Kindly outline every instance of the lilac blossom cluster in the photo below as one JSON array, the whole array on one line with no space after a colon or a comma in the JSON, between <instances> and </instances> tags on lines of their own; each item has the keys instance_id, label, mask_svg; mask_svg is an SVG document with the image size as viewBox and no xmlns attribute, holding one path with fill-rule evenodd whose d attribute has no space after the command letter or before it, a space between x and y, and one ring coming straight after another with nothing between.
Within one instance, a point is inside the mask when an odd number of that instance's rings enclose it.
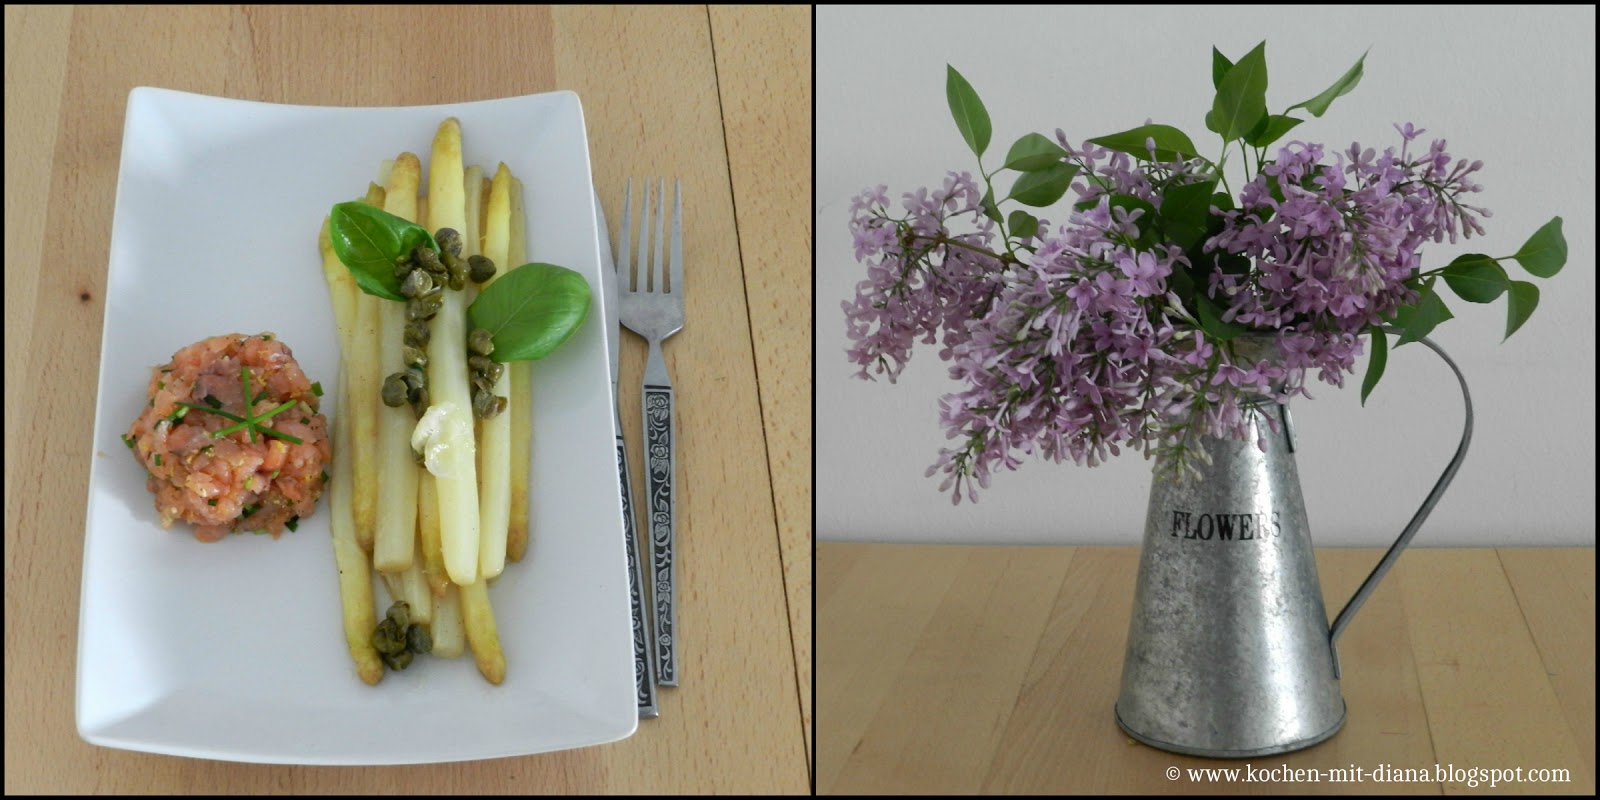
<instances>
[{"instance_id":1,"label":"lilac blossom cluster","mask_svg":"<svg viewBox=\"0 0 1600 800\"><path fill-rule=\"evenodd\" d=\"M1422 243L1483 232L1475 217L1489 212L1459 203L1460 196L1480 189L1469 178L1482 164L1452 163L1442 140L1414 158L1408 148L1420 131L1406 125L1401 148L1377 155L1356 145L1327 165L1320 145L1292 142L1241 189L1238 210L1212 209L1220 224L1196 251L1167 240L1151 214L1170 188L1219 179L1216 167L1204 158L1159 162L1152 141L1149 161L1056 136L1077 172L1072 210L1062 226L1041 219L1033 235L1014 236L984 212L984 187L968 173L949 173L941 188L904 194L895 213L882 186L860 193L850 208L856 258L868 268L853 300L844 303L851 358L864 378L899 376L917 342L942 345L939 353L960 387L940 400L942 423L951 441L928 471L945 475L942 489L974 500L998 468L1016 469L1027 455L1094 466L1128 447L1159 457L1157 467L1191 474L1206 457L1202 435L1248 439L1276 416L1254 413L1257 404L1303 395L1306 370L1315 367L1324 381L1340 386L1361 350L1360 332L1418 297L1414 286ZM1222 321L1247 330L1226 340L1205 334L1192 296L1182 296L1179 271L1222 310ZM1192 263L1196 252L1248 258L1249 269L1228 271Z\"/></svg>"}]
</instances>

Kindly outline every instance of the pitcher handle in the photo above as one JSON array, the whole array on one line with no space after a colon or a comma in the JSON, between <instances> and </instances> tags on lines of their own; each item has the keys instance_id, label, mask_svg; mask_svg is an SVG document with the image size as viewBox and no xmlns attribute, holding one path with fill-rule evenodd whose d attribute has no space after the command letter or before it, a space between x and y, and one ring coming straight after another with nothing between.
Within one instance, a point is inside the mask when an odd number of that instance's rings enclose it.
<instances>
[{"instance_id":1,"label":"pitcher handle","mask_svg":"<svg viewBox=\"0 0 1600 800\"><path fill-rule=\"evenodd\" d=\"M1437 345L1424 336L1418 340L1439 355L1452 370L1459 382L1465 403L1465 424L1461 439L1454 456L1404 530L1336 618L1330 630L1330 646L1333 656L1334 678L1338 679L1341 673L1337 651L1337 638L1392 566L1417 532L1453 479L1466 454L1473 430L1473 413L1470 395L1464 376L1450 357ZM1387 333L1400 333L1399 329L1384 325L1381 329Z\"/></svg>"}]
</instances>

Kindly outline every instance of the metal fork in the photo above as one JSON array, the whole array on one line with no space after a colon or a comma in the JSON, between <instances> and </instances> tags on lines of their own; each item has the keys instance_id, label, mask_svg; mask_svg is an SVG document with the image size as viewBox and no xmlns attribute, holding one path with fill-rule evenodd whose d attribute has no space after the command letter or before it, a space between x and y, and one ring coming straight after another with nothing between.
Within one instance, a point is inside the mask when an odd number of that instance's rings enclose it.
<instances>
[{"instance_id":1,"label":"metal fork","mask_svg":"<svg viewBox=\"0 0 1600 800\"><path fill-rule=\"evenodd\" d=\"M673 422L674 393L661 350L661 343L684 327L681 184L675 179L670 263L662 256L665 237L665 180L660 178L655 195L655 251L650 257L651 187L645 180L641 206L637 264L630 253L632 197L631 178L625 192L618 277L620 319L623 326L649 341L649 352L643 377L642 408L646 444L647 512L652 553L652 596L655 618L657 679L662 686L677 686L675 578L675 500L673 490L675 453Z\"/></svg>"}]
</instances>

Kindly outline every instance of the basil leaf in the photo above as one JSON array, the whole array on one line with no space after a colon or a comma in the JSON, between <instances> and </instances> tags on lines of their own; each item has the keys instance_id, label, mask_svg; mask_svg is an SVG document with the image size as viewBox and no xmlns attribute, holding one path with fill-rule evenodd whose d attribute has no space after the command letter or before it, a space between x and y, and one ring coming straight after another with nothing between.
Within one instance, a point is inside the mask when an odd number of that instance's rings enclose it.
<instances>
[{"instance_id":1,"label":"basil leaf","mask_svg":"<svg viewBox=\"0 0 1600 800\"><path fill-rule=\"evenodd\" d=\"M404 302L405 298L400 291L401 279L395 275L394 265L402 255L421 244L437 249L436 243L424 228L362 202L353 201L335 204L330 215L330 236L333 248L340 261L348 268L363 292L387 299Z\"/></svg>"},{"instance_id":2,"label":"basil leaf","mask_svg":"<svg viewBox=\"0 0 1600 800\"><path fill-rule=\"evenodd\" d=\"M583 276L569 269L544 263L529 263L511 270L481 290L477 298L467 310L472 329L482 328L490 331L494 348L491 358L497 362L534 360L545 357L566 341L583 325L591 304L591 289Z\"/></svg>"}]
</instances>

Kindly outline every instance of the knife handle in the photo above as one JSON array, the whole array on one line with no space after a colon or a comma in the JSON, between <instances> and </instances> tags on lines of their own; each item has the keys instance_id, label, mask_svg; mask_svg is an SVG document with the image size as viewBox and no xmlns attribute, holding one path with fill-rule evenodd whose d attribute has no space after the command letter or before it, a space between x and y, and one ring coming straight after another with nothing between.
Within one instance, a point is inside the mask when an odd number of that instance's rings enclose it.
<instances>
[{"instance_id":1,"label":"knife handle","mask_svg":"<svg viewBox=\"0 0 1600 800\"><path fill-rule=\"evenodd\" d=\"M661 686L677 686L675 626L676 619L674 534L675 529L673 409L674 393L669 381L662 380L660 384L646 383L643 387L643 414L647 459L647 513L652 550L653 595L657 654L657 679ZM652 342L652 356L659 353L656 344Z\"/></svg>"},{"instance_id":2,"label":"knife handle","mask_svg":"<svg viewBox=\"0 0 1600 800\"><path fill-rule=\"evenodd\" d=\"M636 698L639 716L643 718L657 717L659 713L656 702L655 669L653 641L648 633L645 610L643 606L643 573L640 568L638 543L632 499L631 480L626 449L619 420L616 442L618 467L621 483L622 506L631 606L634 665L636 676Z\"/></svg>"}]
</instances>

